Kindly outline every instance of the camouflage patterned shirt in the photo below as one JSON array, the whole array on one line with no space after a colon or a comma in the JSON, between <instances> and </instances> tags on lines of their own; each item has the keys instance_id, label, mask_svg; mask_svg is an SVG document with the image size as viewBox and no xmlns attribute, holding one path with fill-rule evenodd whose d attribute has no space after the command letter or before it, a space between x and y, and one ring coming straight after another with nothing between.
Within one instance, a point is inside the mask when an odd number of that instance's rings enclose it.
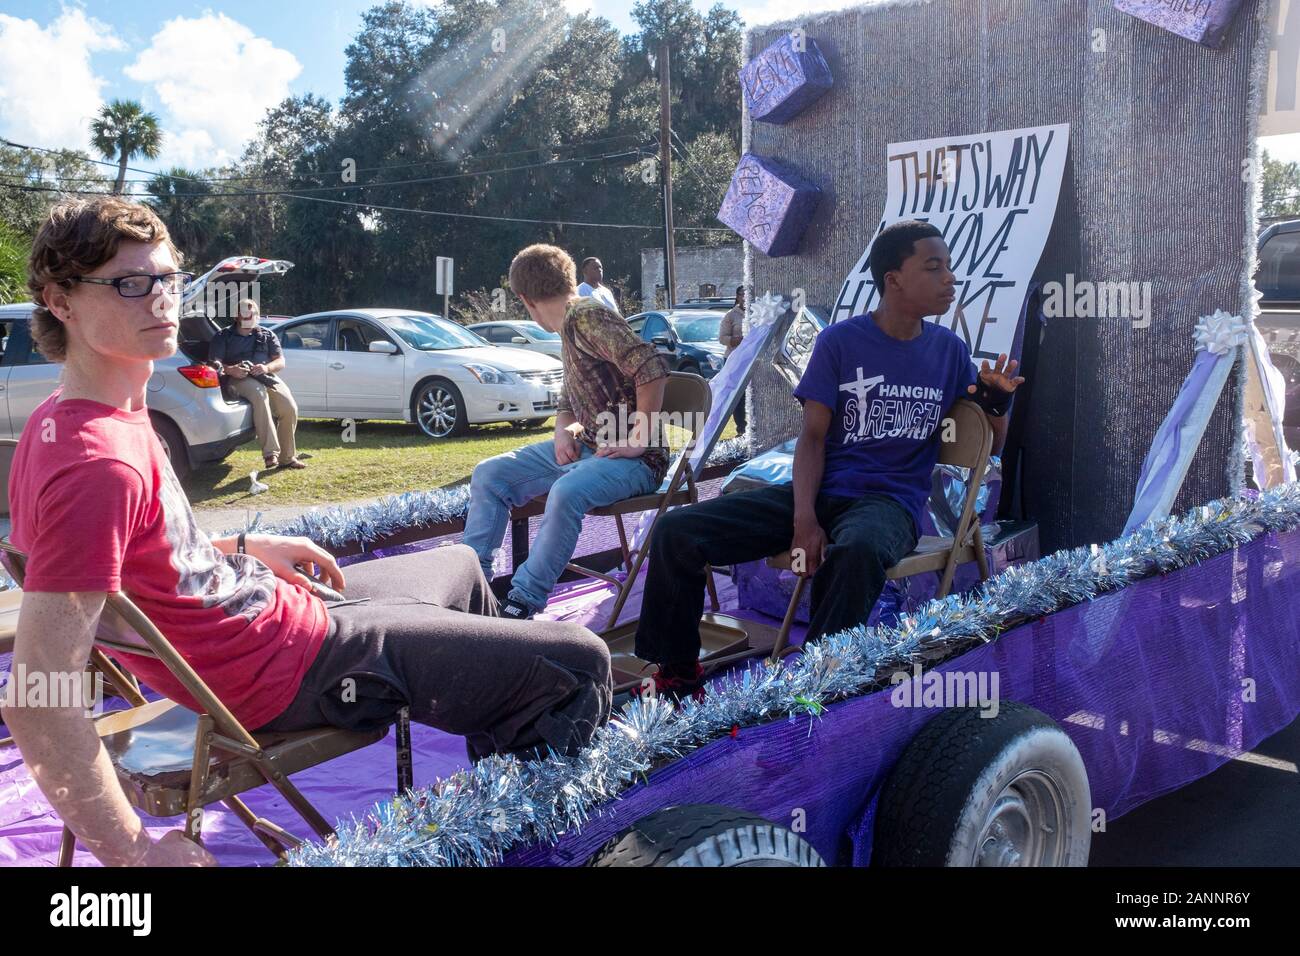
<instances>
[{"instance_id":1,"label":"camouflage patterned shirt","mask_svg":"<svg viewBox=\"0 0 1300 956\"><path fill-rule=\"evenodd\" d=\"M570 412L585 430L579 439L594 449L604 413L609 413L615 422L631 423L636 409L637 387L667 376L670 370L666 361L651 344L645 342L630 328L625 320L591 297L581 297L571 301L561 330L564 385L557 409ZM650 446L640 458L660 482L666 474L668 465L667 448Z\"/></svg>"}]
</instances>

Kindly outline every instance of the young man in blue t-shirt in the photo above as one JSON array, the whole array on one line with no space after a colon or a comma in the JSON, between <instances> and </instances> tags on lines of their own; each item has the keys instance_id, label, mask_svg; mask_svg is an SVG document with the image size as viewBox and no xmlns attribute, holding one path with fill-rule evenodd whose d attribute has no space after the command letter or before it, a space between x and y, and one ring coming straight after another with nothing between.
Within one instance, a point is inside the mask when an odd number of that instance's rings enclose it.
<instances>
[{"instance_id":1,"label":"young man in blue t-shirt","mask_svg":"<svg viewBox=\"0 0 1300 956\"><path fill-rule=\"evenodd\" d=\"M725 496L667 513L655 527L636 643L636 656L658 664L656 691L678 697L699 691L703 672L698 660L706 565L730 565L796 549L805 557L805 574L813 575L809 640L865 622L885 583L885 571L913 549L939 448L937 432L948 409L961 397L973 397L993 418L996 450L1005 436L1004 412L1023 377L1014 377L1017 362L1001 355L992 369L986 360L977 376L966 344L951 331L924 318L946 313L954 300L956 281L940 230L927 223L904 220L881 231L871 248L870 267L882 300L876 310L830 326L819 334L810 363L794 393L803 405L803 426L796 446L793 483Z\"/></svg>"}]
</instances>

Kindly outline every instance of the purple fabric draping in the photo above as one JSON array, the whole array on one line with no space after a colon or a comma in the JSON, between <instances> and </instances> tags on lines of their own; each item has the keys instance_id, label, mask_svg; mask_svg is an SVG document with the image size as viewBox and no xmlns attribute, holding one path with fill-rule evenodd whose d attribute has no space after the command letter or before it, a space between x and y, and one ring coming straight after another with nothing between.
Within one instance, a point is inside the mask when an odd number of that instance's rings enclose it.
<instances>
[{"instance_id":1,"label":"purple fabric draping","mask_svg":"<svg viewBox=\"0 0 1300 956\"><path fill-rule=\"evenodd\" d=\"M798 578L791 572L768 567L765 560L736 564L733 573L739 607L779 619L784 618ZM996 575L1014 565L1036 560L1040 557L1037 525L1029 522L1004 521L986 529L984 541L991 575ZM910 612L937 595L942 572L932 572L887 582L867 621L867 626L895 623L899 615ZM963 593L980 583L977 564L971 562L957 566L950 593ZM810 619L810 589L806 588L794 616L796 622L807 624ZM923 522L923 534L934 534L933 528L926 530L928 516Z\"/></svg>"},{"instance_id":2,"label":"purple fabric draping","mask_svg":"<svg viewBox=\"0 0 1300 956\"><path fill-rule=\"evenodd\" d=\"M1154 578L1019 627L946 663L939 670L999 674L999 699L1025 702L1054 718L1078 746L1089 774L1092 804L1110 819L1205 775L1293 721L1300 712L1300 617L1294 597L1300 587L1300 533L1266 536L1193 567ZM741 730L657 771L577 833L568 834L552 847L532 847L508 855L510 865L579 864L636 819L672 805L716 802L753 812L778 823L806 820L806 837L828 862L865 864L869 859L873 805L893 765L915 734L938 710L894 706L887 690L831 705L820 719L805 716Z\"/></svg>"},{"instance_id":3,"label":"purple fabric draping","mask_svg":"<svg viewBox=\"0 0 1300 956\"><path fill-rule=\"evenodd\" d=\"M1293 721L1300 712L1300 613L1294 596L1300 588L1300 532L1266 536L1193 567L1151 579L1019 627L945 664L940 670L998 673L1000 700L1020 700L1054 717L1078 745L1090 776L1093 804L1112 818L1205 775ZM873 804L899 753L936 710L894 707L888 690L830 705L820 720L805 716L740 730L650 774L648 783L638 785L554 846L525 848L508 855L508 864L583 863L600 845L642 816L674 804L717 802L790 823L802 809L808 837L828 861L865 863L869 859ZM53 865L60 827L14 750L0 751L0 865ZM363 813L393 794L392 735L385 742L298 775L293 779L330 820ZM216 808L205 816L205 837L225 865L269 865L273 859L229 813ZM462 739L413 726L417 783L423 785L454 771L466 761ZM294 832L304 833L303 824L274 791L264 787L247 795L250 807ZM149 818L145 822L156 836L177 823ZM78 864L94 862L79 850Z\"/></svg>"},{"instance_id":4,"label":"purple fabric draping","mask_svg":"<svg viewBox=\"0 0 1300 956\"><path fill-rule=\"evenodd\" d=\"M1216 371L1221 372L1220 363L1226 363L1229 368L1235 359L1235 352L1222 356L1200 351L1171 408L1158 430L1140 473L1133 507L1124 529L1126 535L1151 518L1164 516L1178 488L1169 486L1175 480L1181 485L1183 468L1178 463L1194 450L1183 448L1184 430L1195 425L1198 440L1205 427L1218 397L1218 389L1210 396L1207 391L1216 377Z\"/></svg>"},{"instance_id":5,"label":"purple fabric draping","mask_svg":"<svg viewBox=\"0 0 1300 956\"><path fill-rule=\"evenodd\" d=\"M1274 365L1266 342L1258 327L1252 324L1250 328L1250 338L1245 350L1247 374L1244 429L1253 466L1253 480L1257 487L1266 488L1278 483L1288 483L1296 480L1296 471L1285 433L1287 380Z\"/></svg>"}]
</instances>

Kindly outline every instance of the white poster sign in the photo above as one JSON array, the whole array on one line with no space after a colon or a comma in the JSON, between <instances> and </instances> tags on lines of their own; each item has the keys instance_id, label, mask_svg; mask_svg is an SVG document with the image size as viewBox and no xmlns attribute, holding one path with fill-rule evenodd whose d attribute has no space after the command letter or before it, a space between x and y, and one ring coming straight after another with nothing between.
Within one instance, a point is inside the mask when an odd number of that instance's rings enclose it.
<instances>
[{"instance_id":1,"label":"white poster sign","mask_svg":"<svg viewBox=\"0 0 1300 956\"><path fill-rule=\"evenodd\" d=\"M1262 137L1300 132L1300 3L1295 0L1283 0L1270 11L1270 42L1269 68L1265 93L1261 103L1260 123L1258 135Z\"/></svg>"},{"instance_id":2,"label":"white poster sign","mask_svg":"<svg viewBox=\"0 0 1300 956\"><path fill-rule=\"evenodd\" d=\"M454 273L454 260L450 257L444 257L438 256L435 267L436 294L447 296L453 295Z\"/></svg>"},{"instance_id":3,"label":"white poster sign","mask_svg":"<svg viewBox=\"0 0 1300 956\"><path fill-rule=\"evenodd\" d=\"M885 211L877 231L902 219L926 220L940 229L949 248L957 283L957 298L946 315L933 317L965 340L975 361L1010 352L1025 295L1050 231L1057 204L1069 143L1069 125L1056 125L891 144L887 152L888 191ZM869 268L870 243L843 285L831 315L832 323L868 312L879 299Z\"/></svg>"}]
</instances>

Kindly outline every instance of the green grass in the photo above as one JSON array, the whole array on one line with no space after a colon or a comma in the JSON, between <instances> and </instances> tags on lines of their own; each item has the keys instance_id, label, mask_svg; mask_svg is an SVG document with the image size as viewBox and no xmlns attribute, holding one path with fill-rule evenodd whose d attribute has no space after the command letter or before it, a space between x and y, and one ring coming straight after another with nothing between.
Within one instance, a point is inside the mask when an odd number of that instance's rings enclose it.
<instances>
[{"instance_id":1,"label":"green grass","mask_svg":"<svg viewBox=\"0 0 1300 956\"><path fill-rule=\"evenodd\" d=\"M504 424L477 426L465 437L432 441L414 425L397 422L369 421L355 424L355 442L345 442L342 426L335 420L300 420L296 436L299 453L306 456L307 469L263 472L258 477L271 488L255 498L249 495L249 471L264 468L259 445L254 441L242 445L220 463L195 470L184 483L192 505L214 507L245 504L255 501L260 506L326 504L415 490L426 490L466 480L477 462L528 443L543 440L553 434L553 420L535 428L520 430Z\"/></svg>"},{"instance_id":2,"label":"green grass","mask_svg":"<svg viewBox=\"0 0 1300 956\"><path fill-rule=\"evenodd\" d=\"M271 489L256 497L249 495L249 472L264 467L257 442L244 443L222 462L196 470L183 482L191 503L196 507L259 506L323 505L408 491L427 490L467 480L477 462L521 446L550 438L554 427L553 418L537 428L518 430L506 424L475 426L465 438L430 440L416 426L397 422L371 421L355 424L355 442L345 442L342 426L335 420L307 419L299 422L297 437L299 453L307 456L308 469L265 472L258 476ZM735 436L734 422L729 422L723 438Z\"/></svg>"}]
</instances>

